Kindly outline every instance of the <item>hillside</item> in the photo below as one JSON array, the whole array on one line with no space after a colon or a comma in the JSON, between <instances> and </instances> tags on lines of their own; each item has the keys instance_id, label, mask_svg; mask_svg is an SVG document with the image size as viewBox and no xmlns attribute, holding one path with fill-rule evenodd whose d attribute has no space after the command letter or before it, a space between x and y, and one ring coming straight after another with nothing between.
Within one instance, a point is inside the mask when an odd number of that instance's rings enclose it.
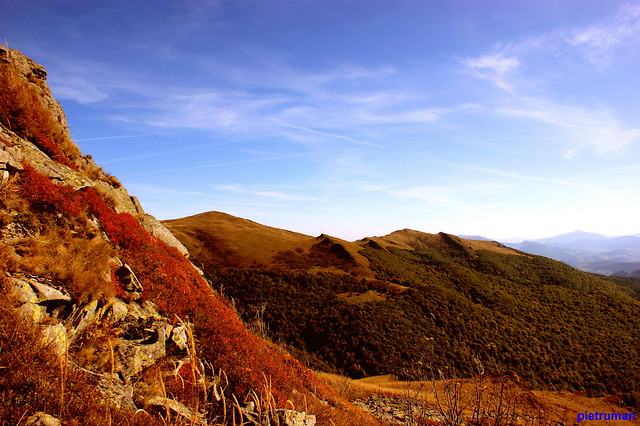
<instances>
[{"instance_id":1,"label":"hillside","mask_svg":"<svg viewBox=\"0 0 640 426\"><path fill-rule=\"evenodd\" d=\"M447 234L429 234L407 229L350 243L324 236L320 240L332 242L333 250L318 251L310 242L319 240L296 234L296 245L269 244L272 228L253 225L253 241L266 241L268 253L255 254L256 246L249 248L233 245L236 226L243 221L216 213L200 214L197 228L190 228L191 218L165 223L190 250L207 277L234 299L246 320L289 347L297 357L315 368L356 378L389 373L407 379L433 376L435 370L450 376L473 377L482 368L495 373L513 371L530 387L558 391L581 391L590 396L619 395L637 408L640 398L640 308L635 284L626 281L622 287L615 281L573 269L557 261L520 252L491 241L467 240ZM202 255L206 241L215 241L215 247L228 249L227 256ZM269 257L269 262L242 261ZM214 218L210 227L206 219Z\"/></svg>"},{"instance_id":2,"label":"hillside","mask_svg":"<svg viewBox=\"0 0 640 426\"><path fill-rule=\"evenodd\" d=\"M187 259L185 247L153 217L145 213L139 202L114 178L82 154L71 139L64 113L47 88L45 68L18 52L0 46L0 424L116 424L120 425L187 424L377 424L376 420L349 404L281 348L249 331L226 299L216 292Z\"/></svg>"}]
</instances>

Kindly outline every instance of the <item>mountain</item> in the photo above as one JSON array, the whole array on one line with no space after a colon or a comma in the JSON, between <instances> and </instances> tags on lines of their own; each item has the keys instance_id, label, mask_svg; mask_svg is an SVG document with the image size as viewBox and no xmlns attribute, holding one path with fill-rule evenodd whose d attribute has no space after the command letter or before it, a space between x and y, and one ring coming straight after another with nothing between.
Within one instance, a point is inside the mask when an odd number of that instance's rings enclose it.
<instances>
[{"instance_id":1,"label":"mountain","mask_svg":"<svg viewBox=\"0 0 640 426\"><path fill-rule=\"evenodd\" d=\"M316 369L356 378L384 374L410 379L433 377L434 370L472 378L480 370L494 372L514 371L529 386L549 389L583 391L593 396L611 393L623 395L628 404L638 404L640 369L635 361L640 355L640 286L637 281L616 280L585 273L553 260L525 253L492 241L470 240L443 233L429 234L407 228L385 235L349 242L325 235L313 237L280 230L220 213L212 212L164 223L188 249L209 280L234 300L243 319L285 346L300 360ZM241 235L250 230L252 244L240 244ZM615 342L616 350L607 342Z\"/></svg>"},{"instance_id":2,"label":"mountain","mask_svg":"<svg viewBox=\"0 0 640 426\"><path fill-rule=\"evenodd\" d=\"M231 302L220 295L187 258L187 250L163 225L145 211L116 178L107 174L72 142L64 113L47 86L45 68L15 50L0 47L0 294L0 424L158 425L163 424L295 424L351 424L379 424L376 420L341 398L314 374L277 345L254 334L238 317ZM286 233L272 238L286 246L287 239L297 237Z\"/></svg>"},{"instance_id":3,"label":"mountain","mask_svg":"<svg viewBox=\"0 0 640 426\"><path fill-rule=\"evenodd\" d=\"M549 257L585 271L605 275L612 275L622 277L640 277L640 236L636 235L613 237L579 231L548 238L524 241L520 243L504 243L510 247L529 253Z\"/></svg>"},{"instance_id":4,"label":"mountain","mask_svg":"<svg viewBox=\"0 0 640 426\"><path fill-rule=\"evenodd\" d=\"M568 233L562 234L557 236L533 240L541 244L547 244L564 245L573 243L584 240L587 241L601 241L609 238L605 236L600 234L595 233L591 233L579 230Z\"/></svg>"}]
</instances>

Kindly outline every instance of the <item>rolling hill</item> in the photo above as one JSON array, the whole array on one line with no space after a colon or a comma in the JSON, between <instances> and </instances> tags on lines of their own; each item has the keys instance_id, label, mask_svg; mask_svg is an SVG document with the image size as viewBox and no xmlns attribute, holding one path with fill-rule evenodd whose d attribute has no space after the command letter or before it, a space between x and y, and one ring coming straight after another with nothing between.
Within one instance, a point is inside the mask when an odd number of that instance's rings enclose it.
<instances>
[{"instance_id":1,"label":"rolling hill","mask_svg":"<svg viewBox=\"0 0 640 426\"><path fill-rule=\"evenodd\" d=\"M324 235L312 237L272 228L220 213L212 212L163 223L186 245L213 285L233 299L244 320L288 347L301 361L324 371L345 374L355 378L390 373L402 378L425 378L437 371L471 378L481 368L493 371L513 371L533 388L582 391L595 397L611 393L623 396L628 404L637 405L640 395L640 303L633 290L608 279L577 270L554 260L521 252L492 241L466 240L449 234L429 234L407 229L383 236L348 242Z\"/></svg>"}]
</instances>

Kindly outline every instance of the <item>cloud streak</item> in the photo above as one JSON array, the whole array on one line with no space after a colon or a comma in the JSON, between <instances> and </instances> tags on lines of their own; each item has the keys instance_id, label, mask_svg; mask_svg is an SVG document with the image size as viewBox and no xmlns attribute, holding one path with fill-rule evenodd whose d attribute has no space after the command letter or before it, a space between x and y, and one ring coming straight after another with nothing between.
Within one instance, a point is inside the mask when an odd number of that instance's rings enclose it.
<instances>
[{"instance_id":1,"label":"cloud streak","mask_svg":"<svg viewBox=\"0 0 640 426\"><path fill-rule=\"evenodd\" d=\"M640 128L625 123L610 109L605 108L591 109L562 100L556 100L557 95L545 90L555 79L571 79L572 75L559 75L557 65L559 60L574 62L576 67L599 65L604 63L598 59L612 56L621 46L640 45L640 5L626 5L611 17L603 19L600 23L588 27L569 30L560 30L547 34L529 38L520 42L497 46L493 52L481 56L464 59L463 66L469 74L487 81L504 92L504 98L491 105L487 105L487 110L498 115L525 118L556 126L572 135L565 144L563 155L570 159L588 147L600 155L619 151L640 140Z\"/></svg>"}]
</instances>

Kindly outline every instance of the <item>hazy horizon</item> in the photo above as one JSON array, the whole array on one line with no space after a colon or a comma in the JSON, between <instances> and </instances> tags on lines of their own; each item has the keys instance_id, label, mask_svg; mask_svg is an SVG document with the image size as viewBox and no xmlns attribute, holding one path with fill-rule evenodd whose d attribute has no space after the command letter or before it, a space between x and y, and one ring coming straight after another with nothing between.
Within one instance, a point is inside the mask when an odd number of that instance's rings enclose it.
<instances>
[{"instance_id":1,"label":"hazy horizon","mask_svg":"<svg viewBox=\"0 0 640 426\"><path fill-rule=\"evenodd\" d=\"M638 234L640 167L640 5L631 1L586 0L417 2L409 0L284 1L162 0L152 3L117 0L98 4L77 0L39 0L19 2L1 0L0 38L44 66L55 97L63 104L75 142L109 172L118 177L149 213L166 220L214 210L310 235L329 234L349 241L409 228L425 232L476 235L501 240L523 235L532 240L582 230L613 236Z\"/></svg>"}]
</instances>

